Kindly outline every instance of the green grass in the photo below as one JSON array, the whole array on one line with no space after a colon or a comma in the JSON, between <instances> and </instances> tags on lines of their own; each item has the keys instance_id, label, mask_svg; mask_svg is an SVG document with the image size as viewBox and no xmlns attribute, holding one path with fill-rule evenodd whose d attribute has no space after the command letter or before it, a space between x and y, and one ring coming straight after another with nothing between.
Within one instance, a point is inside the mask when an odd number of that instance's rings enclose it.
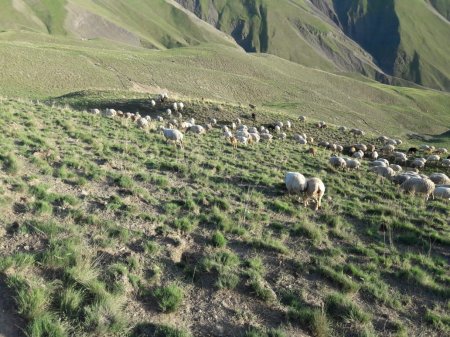
<instances>
[{"instance_id":1,"label":"green grass","mask_svg":"<svg viewBox=\"0 0 450 337\"><path fill-rule=\"evenodd\" d=\"M275 326L286 334L325 336L331 332L340 335L393 335L420 330L429 335L436 330L445 332L447 324L448 265L445 253L448 249L448 205L436 200L425 203L418 197L404 197L391 183L379 184L366 171L366 159L358 172L335 172L327 169L329 151L319 148L316 157L306 156L291 139L232 149L215 129L200 138L187 134L183 150L165 142L162 135L154 131L146 133L120 120L111 120L66 108L59 108L12 99L1 99L0 106L0 136L3 151L13 152L22 164L17 175L3 173L0 196L4 225L0 229L2 244L0 251L0 281L5 280L6 299L17 299L17 309L10 313L22 317L20 328L27 333L33 329L36 335L62 334L123 336L144 323L148 327L139 333L152 336L160 324L169 320L183 333L183 326L200 335L203 328L199 322L216 307L217 319L232 327L230 334L242 336L248 333L270 335ZM285 170L301 171L307 176L320 176L327 188L322 209L317 212L306 208L294 198L286 196L283 181ZM193 100L186 103L185 118L195 117L202 124L218 112L216 103ZM344 144L354 142L354 138L339 134L334 127L318 131L312 121L295 127L290 133L303 132L316 135L317 139L337 139ZM117 93L117 103L109 91L104 98L77 96L84 105L90 98L97 104L125 104L122 109L134 111L146 101ZM225 122L240 116L250 125L245 108L221 103ZM35 161L37 143L52 149L52 159ZM87 177L92 174L97 177L81 187L73 183L76 177ZM279 118L269 113L259 116L261 123ZM369 133L360 142L377 143L375 134ZM96 135L94 144L85 143L83 134ZM386 237L379 230L381 222L390 227ZM288 312L286 325L280 326L280 316ZM386 312L390 314L381 326L378 319ZM404 148L421 144L405 140ZM407 243L405 233L415 234ZM10 125L29 125L18 130ZM427 175L437 168L426 168ZM159 115L161 107L150 113Z\"/></svg>"},{"instance_id":2,"label":"green grass","mask_svg":"<svg viewBox=\"0 0 450 337\"><path fill-rule=\"evenodd\" d=\"M174 312L179 308L182 303L184 297L184 293L183 289L176 285L172 284L167 286L158 288L153 291L153 295L154 295L157 301L159 307L162 312Z\"/></svg>"}]
</instances>

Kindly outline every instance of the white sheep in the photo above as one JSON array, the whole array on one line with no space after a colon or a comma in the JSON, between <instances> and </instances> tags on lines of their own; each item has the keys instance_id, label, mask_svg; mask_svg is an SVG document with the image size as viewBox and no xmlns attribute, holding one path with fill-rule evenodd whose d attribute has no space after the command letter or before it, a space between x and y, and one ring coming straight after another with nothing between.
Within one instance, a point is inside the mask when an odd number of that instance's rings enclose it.
<instances>
[{"instance_id":1,"label":"white sheep","mask_svg":"<svg viewBox=\"0 0 450 337\"><path fill-rule=\"evenodd\" d=\"M413 177L403 182L405 183L401 184L400 189L404 191L405 193L416 194L425 194L425 198L426 202L433 193L435 188L435 186L434 182L427 178L417 177Z\"/></svg>"},{"instance_id":2,"label":"white sheep","mask_svg":"<svg viewBox=\"0 0 450 337\"><path fill-rule=\"evenodd\" d=\"M343 126L340 126L338 129L339 131L345 133L347 131L347 127Z\"/></svg>"},{"instance_id":3,"label":"white sheep","mask_svg":"<svg viewBox=\"0 0 450 337\"><path fill-rule=\"evenodd\" d=\"M329 159L329 161L330 165L336 168L340 168L344 169L347 167L347 163L346 162L343 158L334 156Z\"/></svg>"},{"instance_id":4,"label":"white sheep","mask_svg":"<svg viewBox=\"0 0 450 337\"><path fill-rule=\"evenodd\" d=\"M282 140L286 140L287 136L288 135L284 132L280 134L280 139Z\"/></svg>"},{"instance_id":5,"label":"white sheep","mask_svg":"<svg viewBox=\"0 0 450 337\"><path fill-rule=\"evenodd\" d=\"M193 118L191 118L187 121L193 125L197 124L196 123L195 119Z\"/></svg>"},{"instance_id":6,"label":"white sheep","mask_svg":"<svg viewBox=\"0 0 450 337\"><path fill-rule=\"evenodd\" d=\"M200 135L206 133L206 131L204 127L200 125L193 125L187 129L187 132L193 132L195 134Z\"/></svg>"},{"instance_id":7,"label":"white sheep","mask_svg":"<svg viewBox=\"0 0 450 337\"><path fill-rule=\"evenodd\" d=\"M304 192L306 190L307 186L306 178L300 173L296 172L287 172L285 176L285 183L287 190L289 194L300 194Z\"/></svg>"},{"instance_id":8,"label":"white sheep","mask_svg":"<svg viewBox=\"0 0 450 337\"><path fill-rule=\"evenodd\" d=\"M165 119L161 116L157 116L156 119L158 122L163 122L164 120Z\"/></svg>"},{"instance_id":9,"label":"white sheep","mask_svg":"<svg viewBox=\"0 0 450 337\"><path fill-rule=\"evenodd\" d=\"M429 176L429 179L433 181L436 185L439 185L450 184L450 179L446 174L442 173L434 173Z\"/></svg>"},{"instance_id":10,"label":"white sheep","mask_svg":"<svg viewBox=\"0 0 450 337\"><path fill-rule=\"evenodd\" d=\"M225 130L223 134L226 139L231 139L229 138L233 137L232 131L231 133L229 130Z\"/></svg>"},{"instance_id":11,"label":"white sheep","mask_svg":"<svg viewBox=\"0 0 450 337\"><path fill-rule=\"evenodd\" d=\"M390 165L388 164L387 164L383 161L379 160L375 160L375 161L369 163L369 166L374 167L387 167Z\"/></svg>"},{"instance_id":12,"label":"white sheep","mask_svg":"<svg viewBox=\"0 0 450 337\"><path fill-rule=\"evenodd\" d=\"M236 124L239 125L241 124L241 119L239 118L236 119Z\"/></svg>"},{"instance_id":13,"label":"white sheep","mask_svg":"<svg viewBox=\"0 0 450 337\"><path fill-rule=\"evenodd\" d=\"M422 158L416 158L416 160L415 158L411 164L411 167L416 168L424 168L426 163L426 159Z\"/></svg>"},{"instance_id":14,"label":"white sheep","mask_svg":"<svg viewBox=\"0 0 450 337\"><path fill-rule=\"evenodd\" d=\"M436 186L434 191L433 194L434 197L439 199L443 199L450 200L450 187L446 186Z\"/></svg>"},{"instance_id":15,"label":"white sheep","mask_svg":"<svg viewBox=\"0 0 450 337\"><path fill-rule=\"evenodd\" d=\"M141 129L146 129L148 127L149 123L147 119L145 118L141 118L137 120L137 123L138 127L143 128Z\"/></svg>"},{"instance_id":16,"label":"white sheep","mask_svg":"<svg viewBox=\"0 0 450 337\"><path fill-rule=\"evenodd\" d=\"M260 136L261 139L266 140L269 142L271 142L273 138L273 135L272 135L268 133L262 133Z\"/></svg>"},{"instance_id":17,"label":"white sheep","mask_svg":"<svg viewBox=\"0 0 450 337\"><path fill-rule=\"evenodd\" d=\"M358 159L362 159L364 156L364 152L360 150L358 151L354 153L353 153L352 157Z\"/></svg>"},{"instance_id":18,"label":"white sheep","mask_svg":"<svg viewBox=\"0 0 450 337\"><path fill-rule=\"evenodd\" d=\"M150 102L151 107L155 107L156 105L155 99L154 101L153 98Z\"/></svg>"},{"instance_id":19,"label":"white sheep","mask_svg":"<svg viewBox=\"0 0 450 337\"><path fill-rule=\"evenodd\" d=\"M281 131L281 127L278 125L276 125L275 127L275 131L278 135Z\"/></svg>"},{"instance_id":20,"label":"white sheep","mask_svg":"<svg viewBox=\"0 0 450 337\"><path fill-rule=\"evenodd\" d=\"M306 122L306 116L299 116L299 120L302 122Z\"/></svg>"},{"instance_id":21,"label":"white sheep","mask_svg":"<svg viewBox=\"0 0 450 337\"><path fill-rule=\"evenodd\" d=\"M178 110L178 105L175 101L175 103L173 103L172 108L173 106L173 111L177 112Z\"/></svg>"},{"instance_id":22,"label":"white sheep","mask_svg":"<svg viewBox=\"0 0 450 337\"><path fill-rule=\"evenodd\" d=\"M236 130L236 123L232 122L234 123L231 123L231 126L230 126L232 130Z\"/></svg>"},{"instance_id":23,"label":"white sheep","mask_svg":"<svg viewBox=\"0 0 450 337\"><path fill-rule=\"evenodd\" d=\"M292 123L288 120L286 123L286 127L287 129L291 129L292 125Z\"/></svg>"},{"instance_id":24,"label":"white sheep","mask_svg":"<svg viewBox=\"0 0 450 337\"><path fill-rule=\"evenodd\" d=\"M116 116L117 115L117 111L113 109L105 109L103 112L103 116L105 117L112 118Z\"/></svg>"},{"instance_id":25,"label":"white sheep","mask_svg":"<svg viewBox=\"0 0 450 337\"><path fill-rule=\"evenodd\" d=\"M277 125L280 129L283 128L284 124L282 123L284 122L278 121L276 123L276 127Z\"/></svg>"},{"instance_id":26,"label":"white sheep","mask_svg":"<svg viewBox=\"0 0 450 337\"><path fill-rule=\"evenodd\" d=\"M441 158L440 157L439 155L430 155L429 157L428 155L427 162L430 163L435 163L439 162Z\"/></svg>"},{"instance_id":27,"label":"white sheep","mask_svg":"<svg viewBox=\"0 0 450 337\"><path fill-rule=\"evenodd\" d=\"M258 143L260 142L260 138L261 138L259 134L257 133L249 133L249 137L252 141L254 143Z\"/></svg>"},{"instance_id":28,"label":"white sheep","mask_svg":"<svg viewBox=\"0 0 450 337\"><path fill-rule=\"evenodd\" d=\"M388 166L395 171L397 173L402 171L402 167L398 165L394 164L392 164Z\"/></svg>"},{"instance_id":29,"label":"white sheep","mask_svg":"<svg viewBox=\"0 0 450 337\"><path fill-rule=\"evenodd\" d=\"M306 188L305 193L303 198L303 202L306 207L309 203L309 199L311 199L315 200L315 210L316 210L321 207L321 200L325 192L325 186L321 179L317 178L310 178L306 180Z\"/></svg>"},{"instance_id":30,"label":"white sheep","mask_svg":"<svg viewBox=\"0 0 450 337\"><path fill-rule=\"evenodd\" d=\"M255 127L250 127L249 129L248 127L248 132L251 133L258 133L259 135L259 132L257 128Z\"/></svg>"},{"instance_id":31,"label":"white sheep","mask_svg":"<svg viewBox=\"0 0 450 337\"><path fill-rule=\"evenodd\" d=\"M166 141L172 141L181 146L183 145L183 135L179 130L175 129L173 129L163 128L163 134L166 139Z\"/></svg>"},{"instance_id":32,"label":"white sheep","mask_svg":"<svg viewBox=\"0 0 450 337\"><path fill-rule=\"evenodd\" d=\"M379 156L377 151L373 151L370 155L371 158L375 160L378 159Z\"/></svg>"},{"instance_id":33,"label":"white sheep","mask_svg":"<svg viewBox=\"0 0 450 337\"><path fill-rule=\"evenodd\" d=\"M343 151L343 146L341 145L337 145L336 147L336 151L340 153L344 152ZM311 143L314 141L309 141Z\"/></svg>"},{"instance_id":34,"label":"white sheep","mask_svg":"<svg viewBox=\"0 0 450 337\"><path fill-rule=\"evenodd\" d=\"M178 105L178 109L181 111L183 111L184 107L184 103L183 102L179 102Z\"/></svg>"},{"instance_id":35,"label":"white sheep","mask_svg":"<svg viewBox=\"0 0 450 337\"><path fill-rule=\"evenodd\" d=\"M447 167L450 168L450 159L444 159L441 163L443 167Z\"/></svg>"},{"instance_id":36,"label":"white sheep","mask_svg":"<svg viewBox=\"0 0 450 337\"><path fill-rule=\"evenodd\" d=\"M395 176L395 172L392 168L388 167L381 166L377 166L370 168L371 169L369 170L375 173L379 176L383 178L390 178L394 176Z\"/></svg>"},{"instance_id":37,"label":"white sheep","mask_svg":"<svg viewBox=\"0 0 450 337\"><path fill-rule=\"evenodd\" d=\"M367 150L367 146L364 144L357 144L353 146L358 150L363 151L361 152L366 152Z\"/></svg>"},{"instance_id":38,"label":"white sheep","mask_svg":"<svg viewBox=\"0 0 450 337\"><path fill-rule=\"evenodd\" d=\"M101 113L99 109L91 109L90 112L91 114L98 115Z\"/></svg>"},{"instance_id":39,"label":"white sheep","mask_svg":"<svg viewBox=\"0 0 450 337\"><path fill-rule=\"evenodd\" d=\"M361 164L357 159L353 159L345 158L346 165L349 170L355 170L359 169L359 168Z\"/></svg>"}]
</instances>

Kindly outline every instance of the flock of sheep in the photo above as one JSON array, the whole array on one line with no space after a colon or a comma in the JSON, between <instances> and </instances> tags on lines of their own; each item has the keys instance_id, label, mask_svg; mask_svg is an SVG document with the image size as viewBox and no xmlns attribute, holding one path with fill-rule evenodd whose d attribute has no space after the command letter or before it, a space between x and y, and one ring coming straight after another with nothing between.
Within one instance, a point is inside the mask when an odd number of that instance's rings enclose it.
<instances>
[{"instance_id":1,"label":"flock of sheep","mask_svg":"<svg viewBox=\"0 0 450 337\"><path fill-rule=\"evenodd\" d=\"M450 157L440 158L448 153L446 148L437 148L427 145L422 145L420 149L411 148L406 152L401 152L395 148L403 142L399 139L392 139L386 136L382 136L377 139L379 146L359 143L345 146L324 141L318 142L317 146L326 148L331 151L332 155L329 160L329 164L336 169L349 170L359 169L364 158L370 159L369 170L383 179L387 179L400 186L401 191L413 194L424 194L426 201L430 197L440 198L450 200L450 179L443 173L434 173L429 176L419 173L419 170L430 166L435 167L450 168ZM286 141L294 123L290 121L283 122L279 121L269 124L249 127L243 124L239 118L227 125L218 125L217 120L213 118L204 126L197 124L193 117L183 122L182 115L185 105L181 102L174 102L165 112L165 117L157 116L155 121L160 123L158 128L168 142L173 142L179 146L183 146L184 133L191 132L198 135L203 134L214 128L221 127L224 139L235 148L241 145L249 145L263 141L271 142L275 138ZM304 204L308 205L310 199L314 199L316 211L321 205L321 200L325 192L325 184L318 178L305 178L300 172L288 172L285 177L285 183L289 194L302 195ZM94 109L90 113L99 114L111 118L119 117L135 122L138 127L147 130L156 128L150 116L143 117L138 113L125 113L111 109L102 110ZM303 134L292 134L292 139L300 145L311 145L306 151L312 155L316 155L316 151L314 138ZM160 103L161 107L168 99L168 95L164 92L156 99L150 99L150 105L153 109ZM350 134L356 137L365 135L364 131L357 129L351 129L341 126L338 132ZM329 128L325 122L321 121L315 124L318 129ZM306 116L299 116L299 123L306 123ZM419 151L425 157L415 157ZM252 117L255 122L257 117L253 112Z\"/></svg>"}]
</instances>

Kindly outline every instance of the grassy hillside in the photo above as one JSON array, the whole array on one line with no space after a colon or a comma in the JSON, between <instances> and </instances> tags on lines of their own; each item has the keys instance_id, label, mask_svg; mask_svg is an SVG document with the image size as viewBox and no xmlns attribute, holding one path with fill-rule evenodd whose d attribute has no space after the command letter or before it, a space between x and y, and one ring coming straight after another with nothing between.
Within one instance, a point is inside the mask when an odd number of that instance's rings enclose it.
<instances>
[{"instance_id":1,"label":"grassy hillside","mask_svg":"<svg viewBox=\"0 0 450 337\"><path fill-rule=\"evenodd\" d=\"M375 132L440 134L447 131L450 120L448 112L450 96L435 91L387 86L375 82L359 80L315 70L271 56L263 55L250 55L231 47L209 45L193 48L183 48L154 52L96 41L79 41L56 37L48 38L45 34L0 33L0 64L5 65L0 73L0 88L4 94L22 97L47 98L87 89L122 89L138 91L156 91L166 89L176 95L198 98L203 97L226 102L256 103L261 111L267 110L283 112L295 119L298 115L303 114L335 123L356 126L364 125Z\"/></svg>"},{"instance_id":2,"label":"grassy hillside","mask_svg":"<svg viewBox=\"0 0 450 337\"><path fill-rule=\"evenodd\" d=\"M330 335L369 336L446 335L450 329L448 313L450 293L448 204L437 200L426 203L422 198L402 195L394 185L375 181L365 163L359 172L342 172L332 169L327 163L330 152L320 149L314 158L291 140L234 149L223 141L219 128L202 137L186 136L184 150L165 143L161 134L138 129L129 122L108 119L82 112L3 98L0 102L1 171L0 207L2 212L0 258L0 291L4 296L0 305L0 321L7 322L0 329L15 334L20 328L32 337L77 335L102 336L276 336ZM285 193L282 177L289 169L320 177L327 187L322 210L316 213ZM191 100L184 114L185 118L196 117L200 124L214 116L225 124L240 116L250 126L249 111L240 107ZM295 124L288 138L295 132L305 132L318 140L332 140L346 145L356 140L332 128L317 131L311 122L304 125ZM148 100L115 96L91 99L94 104L133 110ZM163 113L167 106L159 106L148 112L153 116ZM271 121L281 116L264 114L259 122ZM72 104L82 106L87 99L72 97ZM357 141L378 143L370 135ZM406 142L401 149L418 144ZM388 232L379 231L383 223Z\"/></svg>"},{"instance_id":3,"label":"grassy hillside","mask_svg":"<svg viewBox=\"0 0 450 337\"><path fill-rule=\"evenodd\" d=\"M448 20L450 20L450 4L448 1L444 0L431 0L429 1L438 12L444 17Z\"/></svg>"},{"instance_id":4,"label":"grassy hillside","mask_svg":"<svg viewBox=\"0 0 450 337\"><path fill-rule=\"evenodd\" d=\"M87 0L37 0L3 0L0 2L2 9L0 16L0 30L17 29L35 31L61 36L69 36L87 39L103 38L122 43L138 46L161 49L197 44L203 42L212 42L233 45L232 39L219 32L189 13L162 0L158 0L150 2L139 0L126 1L120 0L97 1Z\"/></svg>"}]
</instances>

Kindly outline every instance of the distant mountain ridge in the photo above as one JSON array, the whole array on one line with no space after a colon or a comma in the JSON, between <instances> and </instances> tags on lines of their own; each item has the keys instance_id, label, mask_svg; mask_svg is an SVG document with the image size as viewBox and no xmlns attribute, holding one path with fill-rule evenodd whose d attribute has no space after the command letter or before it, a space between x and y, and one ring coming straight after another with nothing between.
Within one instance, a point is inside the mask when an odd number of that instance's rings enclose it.
<instances>
[{"instance_id":1,"label":"distant mountain ridge","mask_svg":"<svg viewBox=\"0 0 450 337\"><path fill-rule=\"evenodd\" d=\"M268 53L309 67L332 72L358 73L384 83L409 85L413 83L440 90L450 91L450 0L444 0L0 0L0 30L23 30L66 37L84 39L103 39L139 48L164 49L211 43L244 48L247 52Z\"/></svg>"}]
</instances>

